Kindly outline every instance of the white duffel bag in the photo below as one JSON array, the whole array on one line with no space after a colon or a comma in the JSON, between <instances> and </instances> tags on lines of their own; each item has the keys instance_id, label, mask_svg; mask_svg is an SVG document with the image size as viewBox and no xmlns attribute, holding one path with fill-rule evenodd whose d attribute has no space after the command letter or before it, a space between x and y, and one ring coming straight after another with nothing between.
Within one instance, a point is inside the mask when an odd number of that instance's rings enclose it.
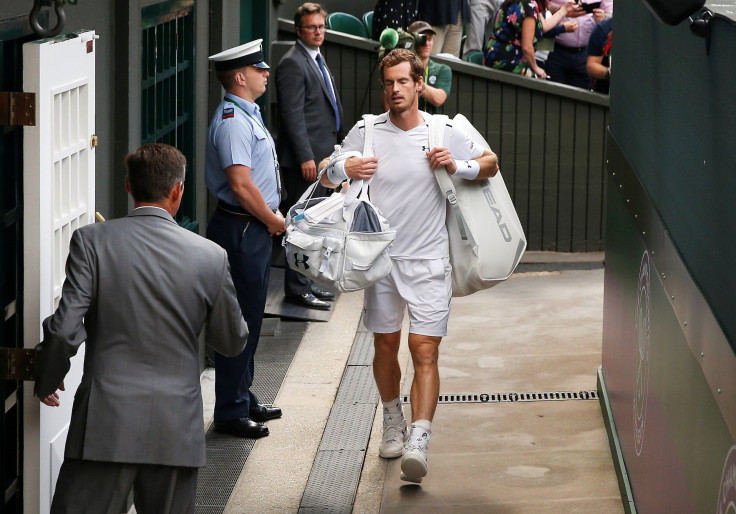
<instances>
[{"instance_id":1,"label":"white duffel bag","mask_svg":"<svg viewBox=\"0 0 736 514\"><path fill-rule=\"evenodd\" d=\"M388 250L396 236L396 231L389 228L389 223L368 198L368 184L361 180L353 181L349 189L321 198L312 198L314 190L319 178L287 213L285 235L283 239L287 262L290 268L308 277L318 285L342 292L356 291L370 286L384 277L391 271L392 265Z\"/></svg>"},{"instance_id":2,"label":"white duffel bag","mask_svg":"<svg viewBox=\"0 0 736 514\"><path fill-rule=\"evenodd\" d=\"M483 180L468 180L450 175L443 166L434 170L438 182L448 202L446 225L448 231L452 269L452 286L453 296L465 296L493 286L509 277L517 266L526 248L526 240L521 223L516 212L500 171L492 178ZM448 117L443 115L433 115L429 122L429 147L444 146L444 130ZM452 121L453 125L465 131L473 141L490 151L490 146L462 114L457 114Z\"/></svg>"}]
</instances>

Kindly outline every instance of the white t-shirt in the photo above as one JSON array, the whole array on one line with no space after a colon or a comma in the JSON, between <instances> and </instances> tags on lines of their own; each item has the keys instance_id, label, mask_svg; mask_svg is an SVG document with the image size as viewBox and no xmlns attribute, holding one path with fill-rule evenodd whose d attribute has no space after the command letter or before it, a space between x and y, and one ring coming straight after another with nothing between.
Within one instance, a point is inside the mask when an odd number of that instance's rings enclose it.
<instances>
[{"instance_id":1,"label":"white t-shirt","mask_svg":"<svg viewBox=\"0 0 736 514\"><path fill-rule=\"evenodd\" d=\"M390 257L400 259L435 259L449 256L448 238L445 226L446 201L436 179L426 154L429 150L428 124L424 123L408 131L396 127L390 120L388 112L376 117L373 134L373 152L378 161L377 170L370 185L370 199L388 220L391 227L397 230L397 236L389 250ZM450 149L454 159L464 160L477 158L483 154L483 148L472 141L466 133L452 126L449 120L444 135L444 146ZM344 140L340 151L363 151L365 130L363 119L353 127ZM429 114L422 112L426 120Z\"/></svg>"}]
</instances>

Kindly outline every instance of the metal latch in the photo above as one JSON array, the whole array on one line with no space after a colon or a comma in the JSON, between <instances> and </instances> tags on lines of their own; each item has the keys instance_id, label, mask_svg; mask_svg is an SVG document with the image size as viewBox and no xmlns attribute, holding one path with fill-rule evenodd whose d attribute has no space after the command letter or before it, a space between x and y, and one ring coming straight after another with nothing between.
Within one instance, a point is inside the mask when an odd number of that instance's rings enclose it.
<instances>
[{"instance_id":1,"label":"metal latch","mask_svg":"<svg viewBox=\"0 0 736 514\"><path fill-rule=\"evenodd\" d=\"M19 92L8 92L0 91L0 125L10 125L35 126L36 110L35 93Z\"/></svg>"},{"instance_id":2,"label":"metal latch","mask_svg":"<svg viewBox=\"0 0 736 514\"><path fill-rule=\"evenodd\" d=\"M34 349L10 348L0 348L0 380L32 381L36 380L35 360L36 352Z\"/></svg>"}]
</instances>

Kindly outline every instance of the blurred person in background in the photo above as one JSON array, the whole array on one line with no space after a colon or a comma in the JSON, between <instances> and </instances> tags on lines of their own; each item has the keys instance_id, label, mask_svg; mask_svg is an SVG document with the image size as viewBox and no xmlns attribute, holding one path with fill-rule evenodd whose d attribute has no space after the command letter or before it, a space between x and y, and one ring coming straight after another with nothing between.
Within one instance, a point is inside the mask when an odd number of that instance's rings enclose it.
<instances>
[{"instance_id":1,"label":"blurred person in background","mask_svg":"<svg viewBox=\"0 0 736 514\"><path fill-rule=\"evenodd\" d=\"M587 71L587 47L592 32L596 25L607 17L611 17L613 9L613 0L602 0L594 2L588 0L577 4L578 8L573 11L569 11L563 22L574 17L578 24L578 31L560 34L555 39L554 49L550 52L546 64L546 71L551 81L586 89L590 87L590 78ZM565 0L548 0L552 8L565 6Z\"/></svg>"},{"instance_id":2,"label":"blurred person in background","mask_svg":"<svg viewBox=\"0 0 736 514\"><path fill-rule=\"evenodd\" d=\"M500 9L495 22L493 34L489 40L485 56L485 65L494 68L520 74L530 74L543 79L547 78L547 73L537 64L535 56L535 44L541 40L544 34L562 22L565 17L579 11L573 2L568 2L555 10L548 18L545 13L548 9L547 0L505 0Z\"/></svg>"},{"instance_id":3,"label":"blurred person in background","mask_svg":"<svg viewBox=\"0 0 736 514\"><path fill-rule=\"evenodd\" d=\"M417 9L418 19L429 23L436 32L432 54L450 54L456 57L460 58L464 22L469 22L469 13L468 0L418 0Z\"/></svg>"},{"instance_id":4,"label":"blurred person in background","mask_svg":"<svg viewBox=\"0 0 736 514\"><path fill-rule=\"evenodd\" d=\"M588 47L587 70L591 80L590 88L594 91L604 94L609 94L611 70L612 30L612 26L613 18L607 18L596 25L591 35Z\"/></svg>"}]
</instances>

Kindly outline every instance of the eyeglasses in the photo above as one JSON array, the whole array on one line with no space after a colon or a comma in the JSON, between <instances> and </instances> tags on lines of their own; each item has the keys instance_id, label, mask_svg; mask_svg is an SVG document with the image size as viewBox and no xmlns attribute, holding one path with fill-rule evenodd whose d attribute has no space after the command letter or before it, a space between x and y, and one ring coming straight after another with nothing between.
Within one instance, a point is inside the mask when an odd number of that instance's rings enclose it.
<instances>
[{"instance_id":1,"label":"eyeglasses","mask_svg":"<svg viewBox=\"0 0 736 514\"><path fill-rule=\"evenodd\" d=\"M307 25L305 26L300 26L300 28L304 29L310 32L314 32L319 31L321 32L325 31L326 27L325 25Z\"/></svg>"}]
</instances>

